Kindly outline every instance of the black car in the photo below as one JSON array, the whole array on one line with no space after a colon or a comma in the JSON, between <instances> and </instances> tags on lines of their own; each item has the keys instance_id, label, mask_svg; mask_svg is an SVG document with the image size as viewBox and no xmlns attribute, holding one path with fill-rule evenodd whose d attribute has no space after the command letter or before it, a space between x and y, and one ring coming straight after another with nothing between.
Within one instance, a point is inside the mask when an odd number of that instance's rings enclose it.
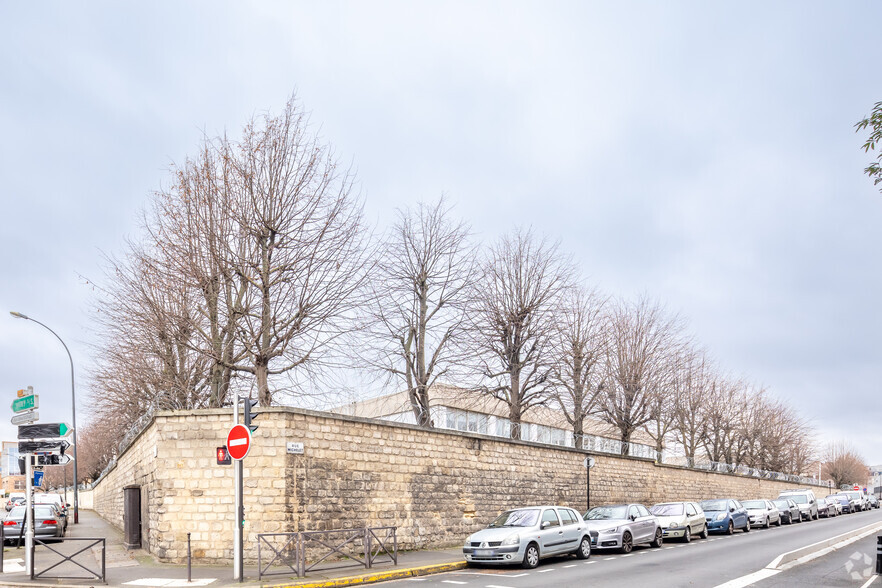
<instances>
[{"instance_id":1,"label":"black car","mask_svg":"<svg viewBox=\"0 0 882 588\"><path fill-rule=\"evenodd\" d=\"M801 516L799 508L793 500L788 498L780 498L772 501L772 503L777 507L781 514L781 520L783 523L790 524L801 521Z\"/></svg>"}]
</instances>

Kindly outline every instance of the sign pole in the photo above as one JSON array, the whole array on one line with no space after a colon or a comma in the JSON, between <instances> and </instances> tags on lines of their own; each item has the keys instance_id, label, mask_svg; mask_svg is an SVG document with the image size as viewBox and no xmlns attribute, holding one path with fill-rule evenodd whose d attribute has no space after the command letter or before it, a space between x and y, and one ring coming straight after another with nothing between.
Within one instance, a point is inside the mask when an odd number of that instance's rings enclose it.
<instances>
[{"instance_id":1,"label":"sign pole","mask_svg":"<svg viewBox=\"0 0 882 588\"><path fill-rule=\"evenodd\" d=\"M25 455L26 495L25 532L25 563L26 571L32 580L34 576L34 563L33 559L34 551L34 538L33 485L33 457L30 453Z\"/></svg>"},{"instance_id":2,"label":"sign pole","mask_svg":"<svg viewBox=\"0 0 882 588\"><path fill-rule=\"evenodd\" d=\"M234 579L243 582L243 526L242 522L243 504L243 467L242 460L235 460L234 469L235 505L234 550ZM236 396L233 403L233 422L235 426L239 423L238 396Z\"/></svg>"}]
</instances>

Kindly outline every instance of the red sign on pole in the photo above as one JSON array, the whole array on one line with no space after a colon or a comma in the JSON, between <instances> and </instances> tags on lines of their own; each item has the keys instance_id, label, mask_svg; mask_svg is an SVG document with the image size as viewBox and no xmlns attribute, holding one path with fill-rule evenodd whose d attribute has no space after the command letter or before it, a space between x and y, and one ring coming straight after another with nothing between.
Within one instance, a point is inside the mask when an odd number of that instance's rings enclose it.
<instances>
[{"instance_id":1,"label":"red sign on pole","mask_svg":"<svg viewBox=\"0 0 882 588\"><path fill-rule=\"evenodd\" d=\"M235 460L241 460L247 455L250 448L251 438L251 432L247 427L241 424L235 424L228 433L226 446L230 457Z\"/></svg>"},{"instance_id":2,"label":"red sign on pole","mask_svg":"<svg viewBox=\"0 0 882 588\"><path fill-rule=\"evenodd\" d=\"M860 486L856 484L855 484L853 488L854 491L858 491L860 490Z\"/></svg>"}]
</instances>

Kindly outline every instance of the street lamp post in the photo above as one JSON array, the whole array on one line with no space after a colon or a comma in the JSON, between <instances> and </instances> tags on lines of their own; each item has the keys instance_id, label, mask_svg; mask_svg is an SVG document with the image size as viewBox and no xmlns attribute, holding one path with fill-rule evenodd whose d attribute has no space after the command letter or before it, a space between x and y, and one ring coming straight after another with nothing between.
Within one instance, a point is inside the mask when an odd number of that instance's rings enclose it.
<instances>
[{"instance_id":1,"label":"street lamp post","mask_svg":"<svg viewBox=\"0 0 882 588\"><path fill-rule=\"evenodd\" d=\"M76 401L74 381L74 364L69 350L67 346L58 334L49 327L41 322L18 312L12 311L10 313L13 317L28 320L36 323L48 330L60 341L68 355L70 361L71 373L72 415L73 441L73 473L74 495L74 523L78 524L78 487L77 464L77 437L76 412Z\"/></svg>"}]
</instances>

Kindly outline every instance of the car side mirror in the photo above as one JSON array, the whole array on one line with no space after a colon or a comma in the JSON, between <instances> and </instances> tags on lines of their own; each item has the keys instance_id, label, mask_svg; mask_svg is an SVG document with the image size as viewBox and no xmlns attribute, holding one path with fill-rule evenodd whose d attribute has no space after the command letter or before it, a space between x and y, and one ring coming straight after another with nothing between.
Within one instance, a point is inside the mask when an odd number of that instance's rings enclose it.
<instances>
[{"instance_id":1,"label":"car side mirror","mask_svg":"<svg viewBox=\"0 0 882 588\"><path fill-rule=\"evenodd\" d=\"M629 517L631 521L635 521L637 517L637 516L633 514L632 513Z\"/></svg>"},{"instance_id":2,"label":"car side mirror","mask_svg":"<svg viewBox=\"0 0 882 588\"><path fill-rule=\"evenodd\" d=\"M730 509L729 509L731 513L734 513L736 509L734 507L730 507Z\"/></svg>"},{"instance_id":3,"label":"car side mirror","mask_svg":"<svg viewBox=\"0 0 882 588\"><path fill-rule=\"evenodd\" d=\"M543 521L540 528L544 530L545 529L547 529L550 525L551 524L550 521Z\"/></svg>"}]
</instances>

